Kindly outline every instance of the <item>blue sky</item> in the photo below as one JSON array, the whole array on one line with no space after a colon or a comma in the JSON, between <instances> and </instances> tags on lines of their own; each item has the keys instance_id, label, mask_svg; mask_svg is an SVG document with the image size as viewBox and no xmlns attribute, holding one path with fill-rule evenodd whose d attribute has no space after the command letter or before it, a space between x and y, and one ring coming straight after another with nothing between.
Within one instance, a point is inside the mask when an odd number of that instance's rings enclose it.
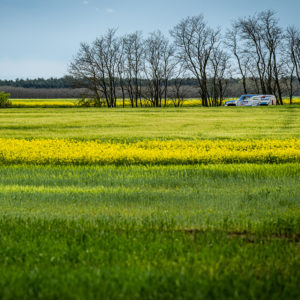
<instances>
[{"instance_id":1,"label":"blue sky","mask_svg":"<svg viewBox=\"0 0 300 300\"><path fill-rule=\"evenodd\" d=\"M300 0L173 0L42 0L0 0L0 79L30 78L45 77L59 77L67 74L67 66L78 50L80 42L91 42L98 36L104 33L108 28L117 27L120 34L141 30L146 35L150 32L159 29L165 34L184 17L203 14L208 24L213 27L221 26L223 30L230 25L231 21L236 18L246 16L265 9L272 9L276 11L282 26L294 25L300 28Z\"/></svg>"}]
</instances>

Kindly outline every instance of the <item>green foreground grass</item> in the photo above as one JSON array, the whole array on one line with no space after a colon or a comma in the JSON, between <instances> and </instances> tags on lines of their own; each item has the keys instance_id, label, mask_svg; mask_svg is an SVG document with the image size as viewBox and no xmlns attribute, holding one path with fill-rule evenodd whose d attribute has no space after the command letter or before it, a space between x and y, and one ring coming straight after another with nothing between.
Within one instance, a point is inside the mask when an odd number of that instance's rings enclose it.
<instances>
[{"instance_id":1,"label":"green foreground grass","mask_svg":"<svg viewBox=\"0 0 300 300\"><path fill-rule=\"evenodd\" d=\"M300 187L299 183L300 163L284 164L248 164L169 166L49 166L20 165L0 166L0 299L8 299L233 299L299 299L300 269ZM0 138L64 138L124 141L163 139L221 139L300 138L300 106L285 106L281 107L232 108L128 109L50 108L6 109L0 110Z\"/></svg>"},{"instance_id":2,"label":"green foreground grass","mask_svg":"<svg viewBox=\"0 0 300 300\"><path fill-rule=\"evenodd\" d=\"M103 108L75 108L69 109L65 108L55 109L31 108L25 109L0 109L0 137L15 138L67 138L84 139L121 140L130 141L144 139L221 139L232 138L237 139L258 138L286 138L293 137L300 138L300 106L257 107L227 107L205 108L201 107L195 108L165 108L157 109L151 108L125 109L119 108L115 109Z\"/></svg>"},{"instance_id":3,"label":"green foreground grass","mask_svg":"<svg viewBox=\"0 0 300 300\"><path fill-rule=\"evenodd\" d=\"M151 299L182 298L291 299L297 298L300 270L299 248L300 220L299 211L300 205L298 180L300 173L300 164L284 164L280 165L236 165L148 167L144 166L112 167L4 166L0 168L1 187L0 192L0 226L1 230L0 265L2 272L0 276L0 297L9 299L56 298L70 299L97 298L105 299L122 298L132 299L145 298Z\"/></svg>"}]
</instances>

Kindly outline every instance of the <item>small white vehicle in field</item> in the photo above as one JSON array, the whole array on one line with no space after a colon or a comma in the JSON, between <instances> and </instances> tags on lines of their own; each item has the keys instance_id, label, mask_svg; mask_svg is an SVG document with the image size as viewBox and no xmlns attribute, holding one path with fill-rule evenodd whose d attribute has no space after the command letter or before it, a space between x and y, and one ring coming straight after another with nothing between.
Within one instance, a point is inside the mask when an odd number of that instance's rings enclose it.
<instances>
[{"instance_id":1,"label":"small white vehicle in field","mask_svg":"<svg viewBox=\"0 0 300 300\"><path fill-rule=\"evenodd\" d=\"M239 100L233 100L227 101L225 102L225 106L261 106L276 105L276 97L273 95L242 95Z\"/></svg>"}]
</instances>

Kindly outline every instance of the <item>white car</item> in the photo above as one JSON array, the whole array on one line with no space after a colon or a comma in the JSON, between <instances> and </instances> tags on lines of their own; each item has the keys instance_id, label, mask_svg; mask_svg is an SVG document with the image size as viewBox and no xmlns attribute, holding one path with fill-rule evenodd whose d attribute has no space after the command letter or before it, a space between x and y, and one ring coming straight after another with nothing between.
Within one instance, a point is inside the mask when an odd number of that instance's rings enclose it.
<instances>
[{"instance_id":1,"label":"white car","mask_svg":"<svg viewBox=\"0 0 300 300\"><path fill-rule=\"evenodd\" d=\"M233 100L227 101L225 102L225 106L261 106L276 105L276 97L273 95L242 95L239 100Z\"/></svg>"},{"instance_id":2,"label":"white car","mask_svg":"<svg viewBox=\"0 0 300 300\"><path fill-rule=\"evenodd\" d=\"M246 100L241 103L241 106L261 106L276 105L276 97L272 95L257 95L250 98L251 99Z\"/></svg>"}]
</instances>

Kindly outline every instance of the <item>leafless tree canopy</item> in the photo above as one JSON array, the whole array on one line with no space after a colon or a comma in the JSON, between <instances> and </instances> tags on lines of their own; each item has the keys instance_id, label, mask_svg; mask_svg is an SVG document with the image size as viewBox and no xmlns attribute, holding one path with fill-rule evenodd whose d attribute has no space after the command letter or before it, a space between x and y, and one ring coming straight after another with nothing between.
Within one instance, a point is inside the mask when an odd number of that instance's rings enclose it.
<instances>
[{"instance_id":1,"label":"leafless tree canopy","mask_svg":"<svg viewBox=\"0 0 300 300\"><path fill-rule=\"evenodd\" d=\"M151 34L145 42L144 72L147 84L144 96L145 99L149 100L152 106L158 107L162 106L162 99L164 99L164 105L166 106L168 95L167 96L168 80L172 77L176 62L174 58L174 46L169 44L168 39L159 31Z\"/></svg>"},{"instance_id":2,"label":"leafless tree canopy","mask_svg":"<svg viewBox=\"0 0 300 300\"><path fill-rule=\"evenodd\" d=\"M275 12L267 10L245 18L237 18L223 36L220 29L214 29L208 26L202 15L184 18L170 32L172 40L158 31L151 33L148 37L144 38L141 32L135 32L121 37L117 36L115 29L109 29L106 34L97 38L92 44L82 43L78 52L69 67L70 73L84 87L92 94L96 105L105 104L109 107L115 107L117 98L120 93L125 105L125 98L129 98L132 107L147 105L158 107L167 105L167 99L171 100L175 106L180 106L185 98L186 90L182 85L184 78L193 77L196 81L200 98L204 106L216 106L221 104L229 88L229 83L235 78L240 78L243 93L251 92L266 94L275 94L278 99L278 104L282 104L283 94L288 95L292 101L296 79L300 85L300 30L294 27L290 27L285 30L281 28Z\"/></svg>"},{"instance_id":3,"label":"leafless tree canopy","mask_svg":"<svg viewBox=\"0 0 300 300\"><path fill-rule=\"evenodd\" d=\"M142 99L141 90L141 80L143 76L142 72L143 68L144 56L144 48L142 34L141 32L135 32L135 33L127 35L122 39L123 49L124 49L123 56L121 63L123 66L124 73L123 74L121 85L125 86L125 88L129 97L132 107L138 107L138 101Z\"/></svg>"},{"instance_id":4,"label":"leafless tree canopy","mask_svg":"<svg viewBox=\"0 0 300 300\"><path fill-rule=\"evenodd\" d=\"M196 78L198 82L200 90L200 93L204 106L208 106L209 97L208 82L208 70L210 65L212 54L219 46L220 33L219 30L215 31L207 26L202 15L195 17L189 17L183 20L171 30L171 34L175 41L175 43L178 48L178 52L179 58L186 67Z\"/></svg>"}]
</instances>

